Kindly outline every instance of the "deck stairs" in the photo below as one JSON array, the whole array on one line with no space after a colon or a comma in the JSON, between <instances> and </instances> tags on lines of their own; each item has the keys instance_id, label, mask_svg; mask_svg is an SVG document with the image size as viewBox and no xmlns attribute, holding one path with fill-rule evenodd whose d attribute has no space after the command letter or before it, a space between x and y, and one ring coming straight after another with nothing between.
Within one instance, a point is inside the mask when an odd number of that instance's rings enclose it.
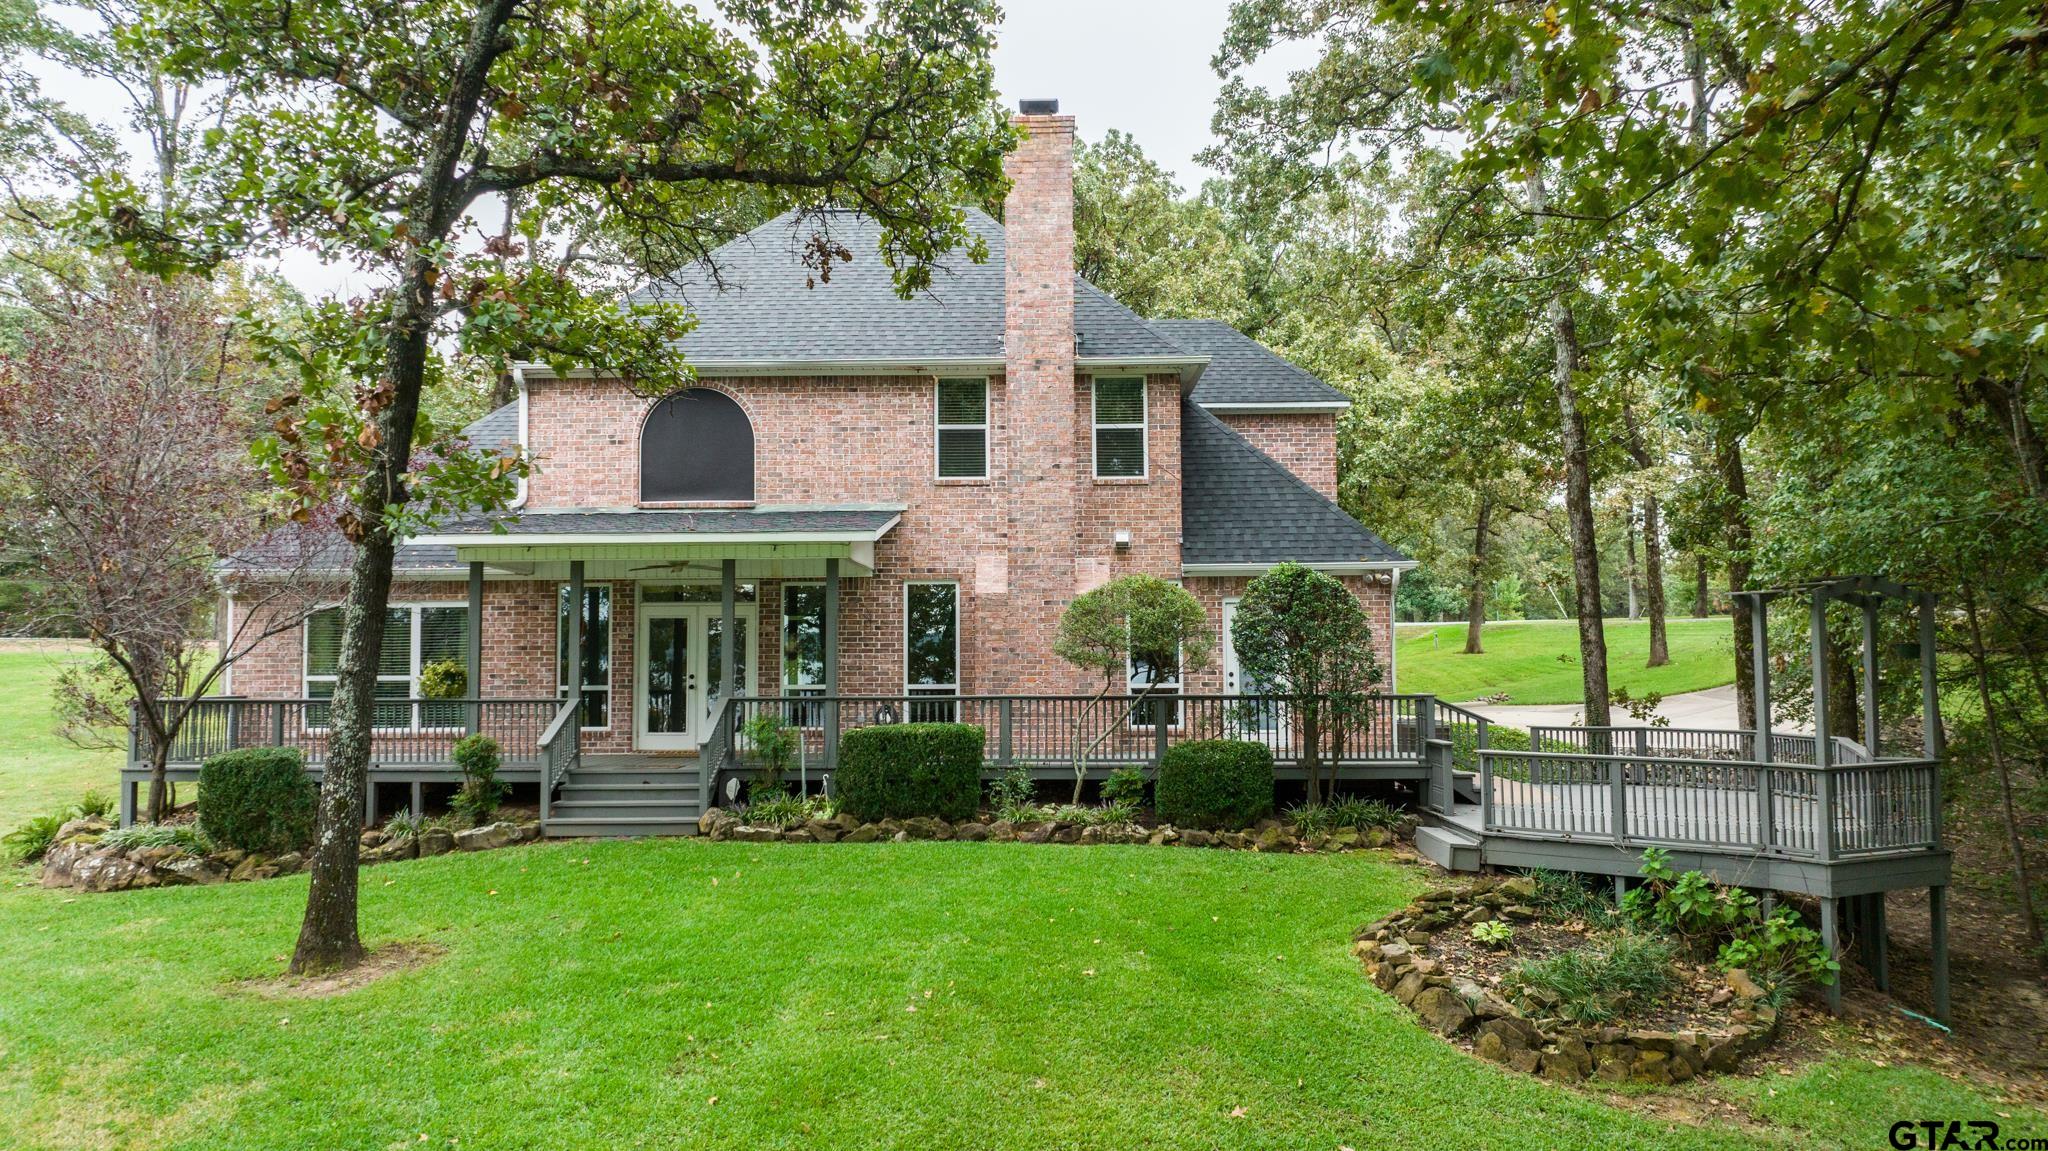
<instances>
[{"instance_id":1,"label":"deck stairs","mask_svg":"<svg viewBox=\"0 0 2048 1151\"><path fill-rule=\"evenodd\" d=\"M699 761L693 758L673 759L591 756L567 775L543 825L549 838L678 836L696 834L701 809Z\"/></svg>"}]
</instances>

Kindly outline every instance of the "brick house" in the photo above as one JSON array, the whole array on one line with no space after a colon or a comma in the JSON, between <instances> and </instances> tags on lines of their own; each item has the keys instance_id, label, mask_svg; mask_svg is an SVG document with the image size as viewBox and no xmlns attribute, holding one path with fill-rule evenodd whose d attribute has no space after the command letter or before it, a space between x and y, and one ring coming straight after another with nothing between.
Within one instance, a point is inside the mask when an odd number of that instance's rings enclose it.
<instances>
[{"instance_id":1,"label":"brick house","mask_svg":"<svg viewBox=\"0 0 2048 1151\"><path fill-rule=\"evenodd\" d=\"M571 649L581 649L581 755L693 752L711 738L726 677L723 636L740 636L739 696L1053 696L1101 686L1053 655L1050 642L1062 608L1077 594L1123 572L1146 572L1183 583L1204 605L1221 638L1217 659L1176 686L1183 695L1240 691L1226 630L1232 605L1252 576L1286 560L1338 575L1366 607L1392 692L1392 598L1406 559L1336 506L1335 426L1345 395L1220 321L1143 319L1073 273L1072 118L1038 110L1017 118L1026 138L1011 158L1006 224L974 212L970 224L992 253L984 265L957 258L915 300L899 300L875 252L875 226L850 214L831 220L832 237L857 255L808 288L791 219L774 219L716 253L721 282L644 289L687 299L699 321L680 349L698 373L689 389L663 398L641 395L619 381L523 366L516 401L467 429L477 447L524 447L535 467L508 522L457 518L401 548L382 681L391 699L417 696L420 667L447 658L476 667L472 694L485 699L566 699ZM324 612L237 663L228 694L249 699L317 699L332 690L339 612Z\"/></svg>"}]
</instances>

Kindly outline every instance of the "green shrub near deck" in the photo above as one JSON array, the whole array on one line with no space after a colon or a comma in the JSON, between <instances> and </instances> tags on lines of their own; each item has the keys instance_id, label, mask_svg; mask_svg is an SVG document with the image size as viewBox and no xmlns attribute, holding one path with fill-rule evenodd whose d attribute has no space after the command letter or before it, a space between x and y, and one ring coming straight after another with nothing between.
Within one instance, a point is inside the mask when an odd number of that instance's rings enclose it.
<instances>
[{"instance_id":1,"label":"green shrub near deck","mask_svg":"<svg viewBox=\"0 0 2048 1151\"><path fill-rule=\"evenodd\" d=\"M1270 750L1258 742L1220 739L1184 742L1170 747L1162 759L1154 789L1155 809L1161 821L1177 826L1210 830L1240 830L1272 813L1274 799L1274 761Z\"/></svg>"},{"instance_id":2,"label":"green shrub near deck","mask_svg":"<svg viewBox=\"0 0 2048 1151\"><path fill-rule=\"evenodd\" d=\"M833 779L835 795L842 810L863 821L924 816L960 820L972 817L978 805L985 732L980 726L954 723L907 723L879 725L851 730L841 736L838 767Z\"/></svg>"},{"instance_id":3,"label":"green shrub near deck","mask_svg":"<svg viewBox=\"0 0 2048 1151\"><path fill-rule=\"evenodd\" d=\"M305 773L303 757L297 748L243 748L215 755L203 762L199 776L198 814L201 827L218 845L252 852L275 853L305 847L312 839L318 790Z\"/></svg>"}]
</instances>

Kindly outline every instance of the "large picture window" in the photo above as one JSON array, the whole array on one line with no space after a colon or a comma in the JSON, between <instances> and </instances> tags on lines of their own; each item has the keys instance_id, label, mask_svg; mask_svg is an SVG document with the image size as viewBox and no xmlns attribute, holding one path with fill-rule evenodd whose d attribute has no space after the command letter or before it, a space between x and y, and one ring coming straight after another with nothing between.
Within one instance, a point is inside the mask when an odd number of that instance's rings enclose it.
<instances>
[{"instance_id":1,"label":"large picture window","mask_svg":"<svg viewBox=\"0 0 2048 1151\"><path fill-rule=\"evenodd\" d=\"M421 667L441 661L466 661L467 611L463 605L394 605L387 610L383 639L379 654L375 695L381 701L375 709L373 725L384 729L459 726L464 720L460 704L431 704L413 707L402 701L418 698ZM304 629L304 694L310 700L331 700L337 685L342 636L342 609L338 606L318 610L308 617ZM325 705L309 707L308 724L324 727L328 711Z\"/></svg>"},{"instance_id":2,"label":"large picture window","mask_svg":"<svg viewBox=\"0 0 2048 1151\"><path fill-rule=\"evenodd\" d=\"M988 477L988 413L986 380L979 378L940 378L936 386L936 436L937 476L943 479L982 479Z\"/></svg>"},{"instance_id":3,"label":"large picture window","mask_svg":"<svg viewBox=\"0 0 2048 1151\"><path fill-rule=\"evenodd\" d=\"M609 727L609 706L611 690L611 630L612 612L611 589L607 584L584 587L582 622L582 651L579 659L583 705L580 726L586 729L604 729ZM570 690L568 643L570 618L571 588L561 584L558 595L558 697L566 698Z\"/></svg>"},{"instance_id":4,"label":"large picture window","mask_svg":"<svg viewBox=\"0 0 2048 1151\"><path fill-rule=\"evenodd\" d=\"M958 586L953 583L923 582L906 584L906 677L906 695L917 697L950 697L959 695ZM947 722L955 719L957 704L950 703L912 703L909 718L915 722Z\"/></svg>"},{"instance_id":5,"label":"large picture window","mask_svg":"<svg viewBox=\"0 0 2048 1151\"><path fill-rule=\"evenodd\" d=\"M1147 440L1145 380L1141 377L1098 377L1093 382L1094 474L1097 478L1143 478L1146 474Z\"/></svg>"}]
</instances>

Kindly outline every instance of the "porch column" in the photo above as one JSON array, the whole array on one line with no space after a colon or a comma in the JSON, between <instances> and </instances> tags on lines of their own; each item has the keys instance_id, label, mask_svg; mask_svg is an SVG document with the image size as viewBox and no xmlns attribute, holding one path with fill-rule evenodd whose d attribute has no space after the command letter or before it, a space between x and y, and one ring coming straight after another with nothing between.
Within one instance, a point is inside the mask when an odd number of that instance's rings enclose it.
<instances>
[{"instance_id":1,"label":"porch column","mask_svg":"<svg viewBox=\"0 0 2048 1151\"><path fill-rule=\"evenodd\" d=\"M484 565L480 562L471 562L468 566L467 637L466 657L468 678L467 697L480 701L483 697L482 662L482 605ZM467 709L467 732L476 735L480 729L480 703L471 703Z\"/></svg>"},{"instance_id":2,"label":"porch column","mask_svg":"<svg viewBox=\"0 0 2048 1151\"><path fill-rule=\"evenodd\" d=\"M1865 746L1874 760L1880 756L1879 740L1880 736L1878 682L1878 631L1877 622L1878 596L1871 594L1863 597L1861 602L1863 698L1863 734Z\"/></svg>"},{"instance_id":3,"label":"porch column","mask_svg":"<svg viewBox=\"0 0 2048 1151\"><path fill-rule=\"evenodd\" d=\"M1936 628L1934 612L1935 598L1931 593L1920 593L1918 607L1919 651L1923 717L1923 752L1929 758L1939 758L1943 751L1936 666Z\"/></svg>"},{"instance_id":4,"label":"porch column","mask_svg":"<svg viewBox=\"0 0 2048 1151\"><path fill-rule=\"evenodd\" d=\"M1833 896L1826 896L1820 900L1822 944L1828 958L1840 960L1841 956L1840 939L1840 900ZM1841 1012L1842 994L1842 978L1839 974L1827 987L1826 998L1830 1014L1839 1016ZM1816 599L1817 604L1825 601Z\"/></svg>"},{"instance_id":5,"label":"porch column","mask_svg":"<svg viewBox=\"0 0 2048 1151\"><path fill-rule=\"evenodd\" d=\"M1825 591L1816 589L1811 595L1811 629L1810 642L1812 667L1813 723L1816 742L1815 761L1817 766L1824 768L1832 764L1833 758L1828 711L1830 679L1827 614L1828 597Z\"/></svg>"},{"instance_id":6,"label":"porch column","mask_svg":"<svg viewBox=\"0 0 2048 1151\"><path fill-rule=\"evenodd\" d=\"M1821 862L1832 862L1836 852L1835 793L1836 778L1830 770L1834 760L1827 704L1830 684L1827 621L1828 593L1816 588L1811 594L1811 649L1816 778L1815 841ZM1834 898L1823 899L1823 932L1831 957L1835 954L1836 909ZM1830 989L1829 1000L1831 1013L1840 1013L1839 979Z\"/></svg>"},{"instance_id":7,"label":"porch column","mask_svg":"<svg viewBox=\"0 0 2048 1151\"><path fill-rule=\"evenodd\" d=\"M1760 594L1751 597L1750 621L1752 636L1753 681L1755 696L1755 758L1758 763L1773 762L1772 707L1770 689L1770 661L1767 612L1770 598Z\"/></svg>"},{"instance_id":8,"label":"porch column","mask_svg":"<svg viewBox=\"0 0 2048 1151\"><path fill-rule=\"evenodd\" d=\"M718 693L722 704L738 696L741 681L739 675L741 646L738 640L736 614L736 559L722 560L721 573L721 632L723 647L723 665Z\"/></svg>"},{"instance_id":9,"label":"porch column","mask_svg":"<svg viewBox=\"0 0 2048 1151\"><path fill-rule=\"evenodd\" d=\"M582 691L582 663L584 596L584 561L573 559L570 563L570 609L568 613L567 650L567 666L564 680L567 685L568 697L579 700L578 725L581 726L580 703Z\"/></svg>"},{"instance_id":10,"label":"porch column","mask_svg":"<svg viewBox=\"0 0 2048 1151\"><path fill-rule=\"evenodd\" d=\"M824 589L825 593L823 628L823 675L826 698L823 757L826 770L836 769L839 734L840 706L837 697L839 693L839 641L841 596L839 559L828 559L825 563Z\"/></svg>"}]
</instances>

